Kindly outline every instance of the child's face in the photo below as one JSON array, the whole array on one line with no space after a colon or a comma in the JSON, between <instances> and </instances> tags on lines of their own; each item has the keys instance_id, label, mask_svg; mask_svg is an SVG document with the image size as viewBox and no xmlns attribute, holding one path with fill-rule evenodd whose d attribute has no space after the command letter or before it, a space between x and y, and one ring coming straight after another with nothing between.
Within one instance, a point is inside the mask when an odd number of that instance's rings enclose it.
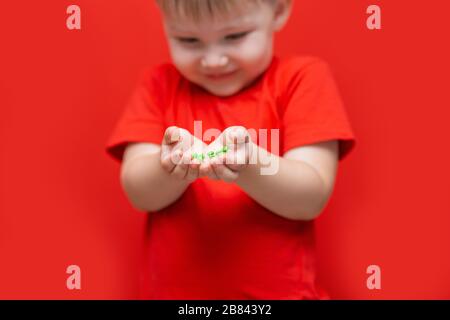
<instances>
[{"instance_id":1,"label":"child's face","mask_svg":"<svg viewBox=\"0 0 450 320\"><path fill-rule=\"evenodd\" d=\"M248 85L264 72L272 60L273 48L273 35L277 28L275 21L275 14L273 6L260 3L238 14L226 18L206 19L196 22L186 18L164 16L164 23L171 56L174 64L184 77L202 87L211 93L218 96L232 96Z\"/></svg>"}]
</instances>

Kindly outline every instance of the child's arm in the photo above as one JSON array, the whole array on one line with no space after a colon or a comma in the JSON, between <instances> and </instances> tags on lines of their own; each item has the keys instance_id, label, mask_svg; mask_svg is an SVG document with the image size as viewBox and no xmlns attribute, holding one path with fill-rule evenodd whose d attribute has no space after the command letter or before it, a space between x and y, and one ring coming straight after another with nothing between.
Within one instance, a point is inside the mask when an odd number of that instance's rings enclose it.
<instances>
[{"instance_id":1,"label":"child's arm","mask_svg":"<svg viewBox=\"0 0 450 320\"><path fill-rule=\"evenodd\" d=\"M329 141L301 147L288 151L282 158L272 154L252 143L253 152L263 153L272 161L278 161L278 171L272 175L260 175L262 165L259 157L256 165L247 165L240 173L236 183L251 197L263 206L277 214L286 218L296 220L311 220L317 217L326 205L333 190L338 163L338 141Z\"/></svg>"},{"instance_id":2,"label":"child's arm","mask_svg":"<svg viewBox=\"0 0 450 320\"><path fill-rule=\"evenodd\" d=\"M184 192L190 183L188 180L181 180L175 177L161 167L161 146L149 143L137 143L131 144L127 147L124 156L124 160L121 169L121 184L131 203L136 209L144 211L156 211L160 210L176 201Z\"/></svg>"}]
</instances>

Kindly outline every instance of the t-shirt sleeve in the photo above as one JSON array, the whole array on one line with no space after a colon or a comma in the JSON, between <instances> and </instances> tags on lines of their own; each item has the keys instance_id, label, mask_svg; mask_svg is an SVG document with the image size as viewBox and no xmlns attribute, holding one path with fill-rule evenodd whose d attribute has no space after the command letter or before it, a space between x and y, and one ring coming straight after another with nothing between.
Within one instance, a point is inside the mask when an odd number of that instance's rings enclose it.
<instances>
[{"instance_id":1,"label":"t-shirt sleeve","mask_svg":"<svg viewBox=\"0 0 450 320\"><path fill-rule=\"evenodd\" d=\"M116 160L121 162L127 144L133 142L144 142L160 144L162 140L165 128L164 119L164 97L167 92L167 68L162 65L142 72L137 86L134 90L107 142L106 147L106 152Z\"/></svg>"},{"instance_id":2,"label":"t-shirt sleeve","mask_svg":"<svg viewBox=\"0 0 450 320\"><path fill-rule=\"evenodd\" d=\"M293 148L330 140L339 140L339 159L341 160L355 147L355 138L330 68L324 61L314 58L307 62L300 60L292 60L289 66L290 74L285 80L288 84L283 99L284 111L282 119L282 154Z\"/></svg>"}]
</instances>

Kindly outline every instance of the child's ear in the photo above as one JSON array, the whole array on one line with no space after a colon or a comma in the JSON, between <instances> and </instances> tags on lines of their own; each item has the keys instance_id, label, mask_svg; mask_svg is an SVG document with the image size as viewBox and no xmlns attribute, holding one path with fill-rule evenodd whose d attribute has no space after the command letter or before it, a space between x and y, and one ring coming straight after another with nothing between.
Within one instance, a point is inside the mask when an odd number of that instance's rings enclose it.
<instances>
[{"instance_id":1,"label":"child's ear","mask_svg":"<svg viewBox=\"0 0 450 320\"><path fill-rule=\"evenodd\" d=\"M277 0L275 5L274 26L274 31L279 31L284 27L288 20L290 16L292 8L292 0Z\"/></svg>"}]
</instances>

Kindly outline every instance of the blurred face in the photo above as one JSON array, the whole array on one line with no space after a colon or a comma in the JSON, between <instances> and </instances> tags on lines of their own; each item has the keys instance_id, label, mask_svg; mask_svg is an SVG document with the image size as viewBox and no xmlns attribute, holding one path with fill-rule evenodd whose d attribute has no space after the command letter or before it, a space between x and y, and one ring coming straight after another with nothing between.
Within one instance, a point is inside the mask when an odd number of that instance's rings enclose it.
<instances>
[{"instance_id":1,"label":"blurred face","mask_svg":"<svg viewBox=\"0 0 450 320\"><path fill-rule=\"evenodd\" d=\"M234 95L250 84L267 69L271 62L273 50L274 18L274 8L268 4L256 4L243 11L229 17L218 17L201 21L191 21L187 18L180 17L172 18L164 15L164 23L166 34L173 63L184 77L215 95L224 97Z\"/></svg>"}]
</instances>

